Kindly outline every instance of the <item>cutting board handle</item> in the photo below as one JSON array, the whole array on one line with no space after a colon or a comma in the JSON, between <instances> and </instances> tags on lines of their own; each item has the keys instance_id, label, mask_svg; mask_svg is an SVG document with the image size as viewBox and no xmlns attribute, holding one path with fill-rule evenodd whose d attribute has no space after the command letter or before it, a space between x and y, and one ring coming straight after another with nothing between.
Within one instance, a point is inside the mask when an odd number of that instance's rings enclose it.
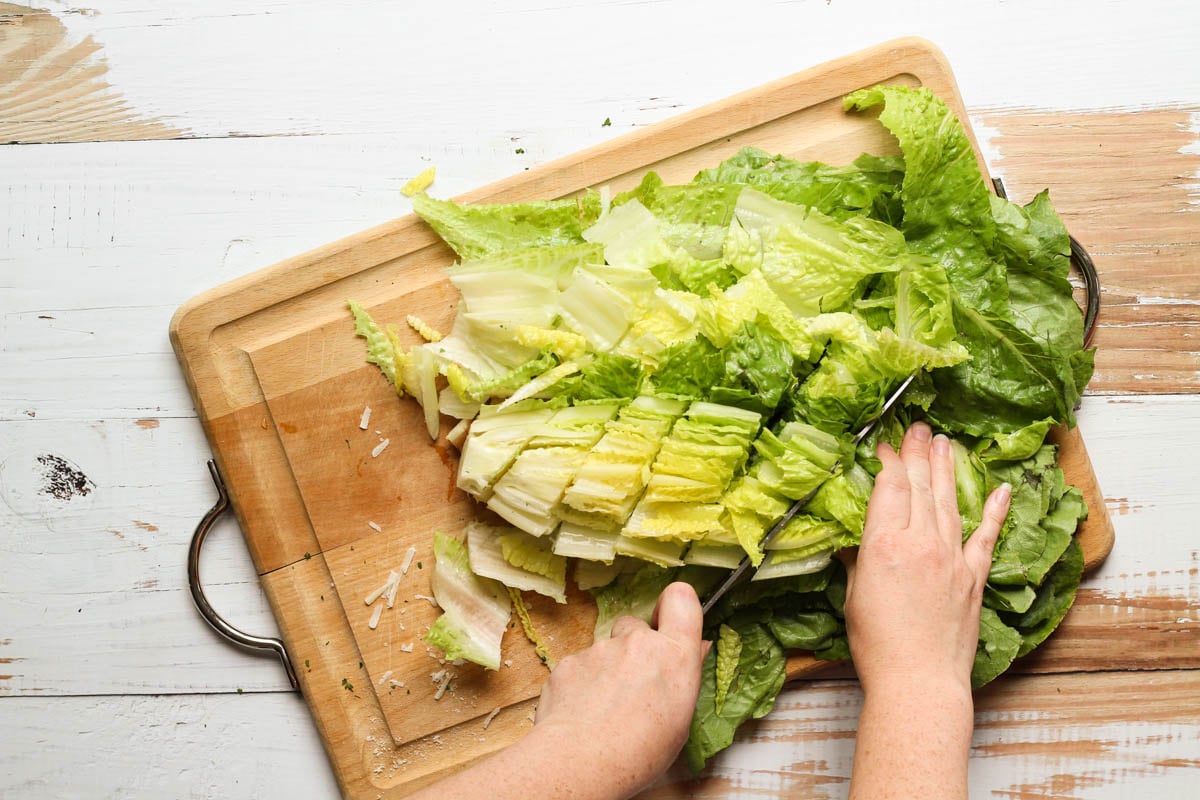
<instances>
[{"instance_id":1,"label":"cutting board handle","mask_svg":"<svg viewBox=\"0 0 1200 800\"><path fill-rule=\"evenodd\" d=\"M218 500L206 513L197 526L190 544L187 563L188 581L193 599L201 615L215 631L232 643L261 653L274 652L282 662L292 688L296 690L300 688L297 673L280 639L256 636L245 632L228 623L211 605L205 595L200 579L199 568L200 552L208 532L222 514L230 507L229 496L222 477L213 460L208 460L207 465L218 493Z\"/></svg>"}]
</instances>

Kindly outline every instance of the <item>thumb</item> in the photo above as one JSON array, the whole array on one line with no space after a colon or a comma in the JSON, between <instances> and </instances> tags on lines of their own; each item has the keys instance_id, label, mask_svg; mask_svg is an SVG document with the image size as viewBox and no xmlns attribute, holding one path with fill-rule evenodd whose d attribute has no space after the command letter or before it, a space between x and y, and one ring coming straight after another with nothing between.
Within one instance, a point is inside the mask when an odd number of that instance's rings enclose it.
<instances>
[{"instance_id":1,"label":"thumb","mask_svg":"<svg viewBox=\"0 0 1200 800\"><path fill-rule=\"evenodd\" d=\"M658 631L669 638L683 645L697 647L700 640L703 624L703 616L699 600L694 588L689 584L681 582L674 582L666 587L660 596L655 612L656 626Z\"/></svg>"},{"instance_id":2,"label":"thumb","mask_svg":"<svg viewBox=\"0 0 1200 800\"><path fill-rule=\"evenodd\" d=\"M976 578L976 585L981 588L986 581L991 567L994 547L1009 509L1011 497L1011 485L1005 483L992 492L985 503L981 522L963 547L963 555L968 567Z\"/></svg>"}]
</instances>

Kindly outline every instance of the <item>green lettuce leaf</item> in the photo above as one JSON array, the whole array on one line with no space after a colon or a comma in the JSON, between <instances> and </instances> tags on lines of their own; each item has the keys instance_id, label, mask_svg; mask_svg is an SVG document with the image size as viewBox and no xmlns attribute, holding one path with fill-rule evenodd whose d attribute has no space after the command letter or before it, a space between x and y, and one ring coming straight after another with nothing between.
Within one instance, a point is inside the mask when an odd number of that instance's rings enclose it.
<instances>
[{"instance_id":1,"label":"green lettuce leaf","mask_svg":"<svg viewBox=\"0 0 1200 800\"><path fill-rule=\"evenodd\" d=\"M643 366L639 360L625 356L600 352L581 368L579 375L560 384L559 394L569 397L573 402L604 401L615 399L632 399L640 394L644 376Z\"/></svg>"},{"instance_id":2,"label":"green lettuce leaf","mask_svg":"<svg viewBox=\"0 0 1200 800\"><path fill-rule=\"evenodd\" d=\"M854 217L839 221L814 209L776 200L752 189L745 189L738 198L735 215L724 244L723 258L743 274L759 269L772 288L797 316L811 316L824 312L845 310L861 292L860 287L867 278L882 273L899 271L911 258L902 235L892 227L864 217Z\"/></svg>"},{"instance_id":3,"label":"green lettuce leaf","mask_svg":"<svg viewBox=\"0 0 1200 800\"><path fill-rule=\"evenodd\" d=\"M894 156L880 157L863 154L850 165L832 166L817 162L801 162L779 155L772 155L760 149L747 147L714 168L701 171L694 179L694 184L719 186L723 184L748 185L769 196L798 205L813 207L837 220L855 216L872 216L895 226L902 217L898 196L904 170L903 160Z\"/></svg>"},{"instance_id":4,"label":"green lettuce leaf","mask_svg":"<svg viewBox=\"0 0 1200 800\"><path fill-rule=\"evenodd\" d=\"M398 371L395 347L387 334L357 302L352 300L347 302L355 321L355 334L365 339L367 343L367 362L377 365L390 383L394 385L398 393L403 394L403 382Z\"/></svg>"},{"instance_id":5,"label":"green lettuce leaf","mask_svg":"<svg viewBox=\"0 0 1200 800\"><path fill-rule=\"evenodd\" d=\"M983 437L1009 433L1045 417L1074 424L1073 410L1091 373L1092 355L1082 351L1080 315L1065 280L1064 230L1046 199L1037 199L1023 210L995 197L985 183L969 140L949 109L927 88L879 86L853 93L845 99L845 107L861 109L883 104L879 119L897 137L905 157L905 172L901 194L904 205L903 233L911 248L942 263L955 296L953 309L958 338L973 358L934 376L939 396L929 412L933 419L948 430Z\"/></svg>"},{"instance_id":6,"label":"green lettuce leaf","mask_svg":"<svg viewBox=\"0 0 1200 800\"><path fill-rule=\"evenodd\" d=\"M952 286L970 307L1001 316L1007 311L1007 290L1005 270L991 258L990 251L995 235L995 224L991 214L990 193L984 183L975 152L963 128L946 105L929 89L882 85L852 93L843 100L845 108L861 110L883 104L878 120L897 137L904 156L905 169L901 192L904 211L903 236L915 251L935 257L944 265Z\"/></svg>"},{"instance_id":7,"label":"green lettuce leaf","mask_svg":"<svg viewBox=\"0 0 1200 800\"><path fill-rule=\"evenodd\" d=\"M701 688L684 753L688 764L695 773L701 771L709 758L731 744L738 727L747 720L760 718L769 713L785 680L785 659L783 649L765 626L756 622L734 622L730 624L739 637L741 645L735 674L721 708L717 707L718 683L717 672L718 648L711 649L703 665Z\"/></svg>"},{"instance_id":8,"label":"green lettuce leaf","mask_svg":"<svg viewBox=\"0 0 1200 800\"><path fill-rule=\"evenodd\" d=\"M618 195L613 202L614 207L636 201L653 213L661 238L672 247L681 248L695 260L712 263L720 257L726 234L741 187L721 185L694 185L668 186L655 172L648 172L635 190Z\"/></svg>"},{"instance_id":9,"label":"green lettuce leaf","mask_svg":"<svg viewBox=\"0 0 1200 800\"><path fill-rule=\"evenodd\" d=\"M1019 653L1024 638L1018 631L1004 622L994 609L984 606L981 610L979 640L972 668L971 681L973 687L978 688L988 683L1007 670Z\"/></svg>"},{"instance_id":10,"label":"green lettuce leaf","mask_svg":"<svg viewBox=\"0 0 1200 800\"><path fill-rule=\"evenodd\" d=\"M717 652L716 661L716 687L715 706L718 714L722 711L731 685L737 676L742 646L741 638L737 631L727 625L721 624L715 648Z\"/></svg>"},{"instance_id":11,"label":"green lettuce leaf","mask_svg":"<svg viewBox=\"0 0 1200 800\"><path fill-rule=\"evenodd\" d=\"M1037 592L1036 597L1028 609L1019 614L1000 614L1005 621L1020 632L1022 639L1018 657L1028 654L1046 639L1058 626L1072 605L1081 579L1083 568L1082 550L1077 539L1073 539L1063 556L1050 572Z\"/></svg>"},{"instance_id":12,"label":"green lettuce leaf","mask_svg":"<svg viewBox=\"0 0 1200 800\"><path fill-rule=\"evenodd\" d=\"M594 630L594 640L609 638L612 626L619 617L629 615L649 623L661 592L674 580L677 570L652 564L646 564L633 572L623 573L607 586L591 590L598 612Z\"/></svg>"},{"instance_id":13,"label":"green lettuce leaf","mask_svg":"<svg viewBox=\"0 0 1200 800\"><path fill-rule=\"evenodd\" d=\"M781 609L776 609L773 615L766 623L770 631L785 649L816 651L825 649L839 633L844 633L844 623L830 612L818 610L789 612Z\"/></svg>"},{"instance_id":14,"label":"green lettuce leaf","mask_svg":"<svg viewBox=\"0 0 1200 800\"><path fill-rule=\"evenodd\" d=\"M413 208L461 258L470 259L496 254L509 250L583 243L582 232L593 224L600 215L601 207L599 195L590 192L580 197L557 200L507 204L483 204L461 205L449 200L437 200L422 193L413 198Z\"/></svg>"}]
</instances>

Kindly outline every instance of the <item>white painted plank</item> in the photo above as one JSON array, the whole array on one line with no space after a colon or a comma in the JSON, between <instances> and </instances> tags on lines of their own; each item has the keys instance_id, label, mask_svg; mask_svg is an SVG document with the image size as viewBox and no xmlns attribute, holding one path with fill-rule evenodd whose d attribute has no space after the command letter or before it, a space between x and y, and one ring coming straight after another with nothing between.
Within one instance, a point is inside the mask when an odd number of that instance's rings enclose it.
<instances>
[{"instance_id":1,"label":"white painted plank","mask_svg":"<svg viewBox=\"0 0 1200 800\"><path fill-rule=\"evenodd\" d=\"M953 0L922 2L742 2L734 9L720 0L683 0L549 5L528 0L499 4L478 0L412 4L380 4L369 0L139 3L132 0L94 0L90 13L61 13L71 38L95 37L108 68L108 80L135 111L197 135L384 132L415 141L485 141L519 135L535 153L550 130L597 134L603 117L613 118L612 134L899 35L923 35L941 46L951 60L968 106L1074 109L1190 103L1200 96L1200 74L1191 66L1200 9L1187 0L1098 3L1080 0L1045 3L976 2L969 12ZM60 12L74 7L60 1L50 5Z\"/></svg>"},{"instance_id":2,"label":"white painted plank","mask_svg":"<svg viewBox=\"0 0 1200 800\"><path fill-rule=\"evenodd\" d=\"M85 697L47 701L39 698L0 698L0 796L15 798L147 798L221 797L229 800L291 797L336 798L339 794L316 730L300 696L292 693L244 694L217 695Z\"/></svg>"},{"instance_id":3,"label":"white painted plank","mask_svg":"<svg viewBox=\"0 0 1200 800\"><path fill-rule=\"evenodd\" d=\"M0 217L7 222L0 234L0 371L6 387L0 394L0 420L26 417L91 419L191 415L194 408L168 342L167 327L177 306L206 289L402 214L412 207L398 189L439 154L435 148L398 148L385 136L197 140L0 147ZM473 153L452 153L456 167L434 184L438 194L454 195L521 169L516 156L483 148Z\"/></svg>"},{"instance_id":4,"label":"white painted plank","mask_svg":"<svg viewBox=\"0 0 1200 800\"><path fill-rule=\"evenodd\" d=\"M289 687L281 666L273 659L246 654L220 640L195 611L186 583L186 558L192 531L217 496L204 463L208 451L196 420L167 419L139 424L129 420L90 422L30 420L0 423L0 619L4 620L0 636L0 696L182 692L280 689ZM235 522L230 517L216 526L205 544L200 566L209 601L235 625L258 635L277 635L275 624ZM47 462L61 459L58 470L50 475Z\"/></svg>"}]
</instances>

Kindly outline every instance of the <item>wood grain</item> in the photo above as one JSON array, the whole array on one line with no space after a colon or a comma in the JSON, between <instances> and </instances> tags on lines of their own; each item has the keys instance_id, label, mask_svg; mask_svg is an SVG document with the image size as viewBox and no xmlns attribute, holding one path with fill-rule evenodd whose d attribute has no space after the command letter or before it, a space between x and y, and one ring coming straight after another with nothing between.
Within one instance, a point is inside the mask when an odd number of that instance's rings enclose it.
<instances>
[{"instance_id":1,"label":"wood grain","mask_svg":"<svg viewBox=\"0 0 1200 800\"><path fill-rule=\"evenodd\" d=\"M1200 727L1193 712L1200 699L1200 676L1192 670L1141 674L1079 674L1009 677L978 693L970 773L972 795L1038 800L1105 796L1090 790L1118 787L1122 797L1142 789L1154 796L1185 797L1177 788L1195 780L1200 763L1193 757L1200 742ZM781 695L772 713L740 730L731 749L717 755L703 775L694 778L680 764L661 783L639 795L644 800L679 798L774 797L845 798L850 775L861 694L855 684L818 682L797 685ZM1160 725L1173 732L1162 739L1158 757L1147 757L1142 740ZM1145 709L1134 722L1128 717L1130 708Z\"/></svg>"},{"instance_id":2,"label":"wood grain","mask_svg":"<svg viewBox=\"0 0 1200 800\"><path fill-rule=\"evenodd\" d=\"M977 123L992 131L990 145L1004 155L996 164L1014 201L1026 202L1045 187L1069 230L1092 254L1102 286L1102 302L1094 344L1097 349L1096 371L1088 390L1096 393L1193 392L1200 390L1200 280L1196 276L1197 251L1200 247L1199 184L1200 166L1200 108L1150 110L1136 115L1123 113L1051 114L1033 111L1008 110L976 114Z\"/></svg>"}]
</instances>

